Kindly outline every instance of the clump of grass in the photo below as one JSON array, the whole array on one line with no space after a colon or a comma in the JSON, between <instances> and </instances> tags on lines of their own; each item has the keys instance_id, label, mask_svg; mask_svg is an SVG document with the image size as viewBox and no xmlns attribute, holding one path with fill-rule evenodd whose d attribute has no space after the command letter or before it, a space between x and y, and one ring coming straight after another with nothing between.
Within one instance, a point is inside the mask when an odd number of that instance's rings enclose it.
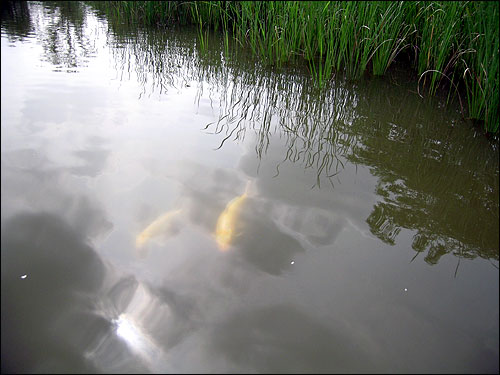
<instances>
[{"instance_id":1,"label":"clump of grass","mask_svg":"<svg viewBox=\"0 0 500 375\"><path fill-rule=\"evenodd\" d=\"M453 1L395 2L375 1L363 2L341 1L219 1L168 2L149 1L104 1L97 4L120 22L138 22L148 25L193 24L198 26L200 46L205 50L208 39L207 33L210 29L222 32L227 53L230 38L243 46L247 46L267 64L279 66L304 59L317 85L322 88L337 73L342 73L353 79L358 78L369 71L375 75L384 75L401 53L409 56L420 83L432 95L441 87L448 87L450 98L456 95L465 96L470 118L483 121L485 130L491 133L498 133L499 124L498 103L499 2L475 1ZM463 93L459 93L458 87L463 87Z\"/></svg>"},{"instance_id":2,"label":"clump of grass","mask_svg":"<svg viewBox=\"0 0 500 375\"><path fill-rule=\"evenodd\" d=\"M378 24L376 26L376 32L373 37L375 40L375 49L372 56L373 73L376 75L384 75L386 71L395 59L398 54L405 49L410 46L409 38L416 32L416 25L407 23L408 16L407 13L415 13L416 4L412 3L408 5L402 2L383 2L387 5L381 14Z\"/></svg>"},{"instance_id":3,"label":"clump of grass","mask_svg":"<svg viewBox=\"0 0 500 375\"><path fill-rule=\"evenodd\" d=\"M463 36L460 31L461 31L462 16L466 2L445 2L441 3L433 2L419 9L417 14L418 30L418 38L416 42L419 52L417 61L418 73L420 75L427 71L433 70L435 74L430 75L429 92L434 93L440 80L449 75L450 71L455 67L458 58L463 51Z\"/></svg>"},{"instance_id":4,"label":"clump of grass","mask_svg":"<svg viewBox=\"0 0 500 375\"><path fill-rule=\"evenodd\" d=\"M466 9L467 14L465 18L466 42L471 51L461 59L464 71L463 76L465 82L469 113L472 118L484 120L487 130L492 133L498 133L499 123L499 42L499 4L495 2L471 2Z\"/></svg>"}]
</instances>

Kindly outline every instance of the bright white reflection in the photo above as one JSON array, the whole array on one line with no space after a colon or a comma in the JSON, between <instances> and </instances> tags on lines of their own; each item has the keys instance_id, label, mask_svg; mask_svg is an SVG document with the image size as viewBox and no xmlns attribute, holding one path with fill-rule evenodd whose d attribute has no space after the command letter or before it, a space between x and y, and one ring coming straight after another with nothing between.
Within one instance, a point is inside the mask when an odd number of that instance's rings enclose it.
<instances>
[{"instance_id":1,"label":"bright white reflection","mask_svg":"<svg viewBox=\"0 0 500 375\"><path fill-rule=\"evenodd\" d=\"M126 316L126 314L122 314L115 322L117 329L117 334L128 343L132 345L136 345L140 340L140 333L138 329L133 322L129 320Z\"/></svg>"},{"instance_id":2,"label":"bright white reflection","mask_svg":"<svg viewBox=\"0 0 500 375\"><path fill-rule=\"evenodd\" d=\"M118 319L114 320L117 335L126 342L129 347L149 364L151 363L158 354L158 349L145 332L135 323L133 318L126 314L121 314Z\"/></svg>"},{"instance_id":3,"label":"bright white reflection","mask_svg":"<svg viewBox=\"0 0 500 375\"><path fill-rule=\"evenodd\" d=\"M124 310L118 317L112 321L114 325L116 334L120 339L124 341L133 353L141 359L144 365L146 365L151 372L161 372L162 364L165 364L165 354L163 350L149 333L149 332L142 324L153 311L156 316L164 316L163 308L141 283L136 290L132 299Z\"/></svg>"}]
</instances>

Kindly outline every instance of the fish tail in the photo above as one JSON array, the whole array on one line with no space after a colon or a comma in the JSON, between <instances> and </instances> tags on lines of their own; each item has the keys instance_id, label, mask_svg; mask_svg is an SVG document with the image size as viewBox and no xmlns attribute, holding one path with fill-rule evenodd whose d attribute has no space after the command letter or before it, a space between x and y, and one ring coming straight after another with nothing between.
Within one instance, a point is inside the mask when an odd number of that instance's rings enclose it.
<instances>
[{"instance_id":1,"label":"fish tail","mask_svg":"<svg viewBox=\"0 0 500 375\"><path fill-rule=\"evenodd\" d=\"M250 187L252 182L253 181L249 179L246 184L245 191L244 190L244 195L248 195L249 191L250 191Z\"/></svg>"}]
</instances>

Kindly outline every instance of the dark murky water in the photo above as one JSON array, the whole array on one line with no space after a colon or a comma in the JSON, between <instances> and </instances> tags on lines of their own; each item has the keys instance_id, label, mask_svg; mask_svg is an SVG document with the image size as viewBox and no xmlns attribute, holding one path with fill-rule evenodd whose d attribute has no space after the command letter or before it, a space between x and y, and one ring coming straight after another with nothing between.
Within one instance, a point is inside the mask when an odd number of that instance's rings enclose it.
<instances>
[{"instance_id":1,"label":"dark murky water","mask_svg":"<svg viewBox=\"0 0 500 375\"><path fill-rule=\"evenodd\" d=\"M108 25L106 19L80 3L30 3L3 8L1 34L1 372L499 372L499 152L461 120L459 111L416 95L416 83L392 76L356 82L334 80L326 92L316 92L306 72L297 67L276 71L263 67L237 47L227 56L221 39L212 37L209 50L200 51L194 30L147 31L132 27Z\"/></svg>"}]
</instances>

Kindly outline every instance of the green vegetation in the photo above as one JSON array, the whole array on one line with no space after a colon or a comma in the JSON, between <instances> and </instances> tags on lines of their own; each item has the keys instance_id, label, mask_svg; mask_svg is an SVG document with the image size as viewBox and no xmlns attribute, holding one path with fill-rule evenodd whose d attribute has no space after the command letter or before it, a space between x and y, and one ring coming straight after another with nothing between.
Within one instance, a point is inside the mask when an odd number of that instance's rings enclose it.
<instances>
[{"instance_id":1,"label":"green vegetation","mask_svg":"<svg viewBox=\"0 0 500 375\"><path fill-rule=\"evenodd\" d=\"M499 2L475 1L413 1L397 2L375 1L364 2L336 1L319 2L315 1L204 1L185 2L175 1L107 1L93 4L103 10L117 22L133 22L158 26L194 24L198 26L201 49L206 47L208 30L222 31L227 52L230 38L243 46L247 46L266 63L279 66L305 60L319 87L324 87L326 82L338 72L355 79L366 73L383 76L398 56L409 63L419 81L419 93L425 90L432 95L440 88L448 90L449 99L457 95L461 105L466 102L469 118L480 120L488 134L498 134L499 124L498 68L499 40Z\"/></svg>"}]
</instances>

